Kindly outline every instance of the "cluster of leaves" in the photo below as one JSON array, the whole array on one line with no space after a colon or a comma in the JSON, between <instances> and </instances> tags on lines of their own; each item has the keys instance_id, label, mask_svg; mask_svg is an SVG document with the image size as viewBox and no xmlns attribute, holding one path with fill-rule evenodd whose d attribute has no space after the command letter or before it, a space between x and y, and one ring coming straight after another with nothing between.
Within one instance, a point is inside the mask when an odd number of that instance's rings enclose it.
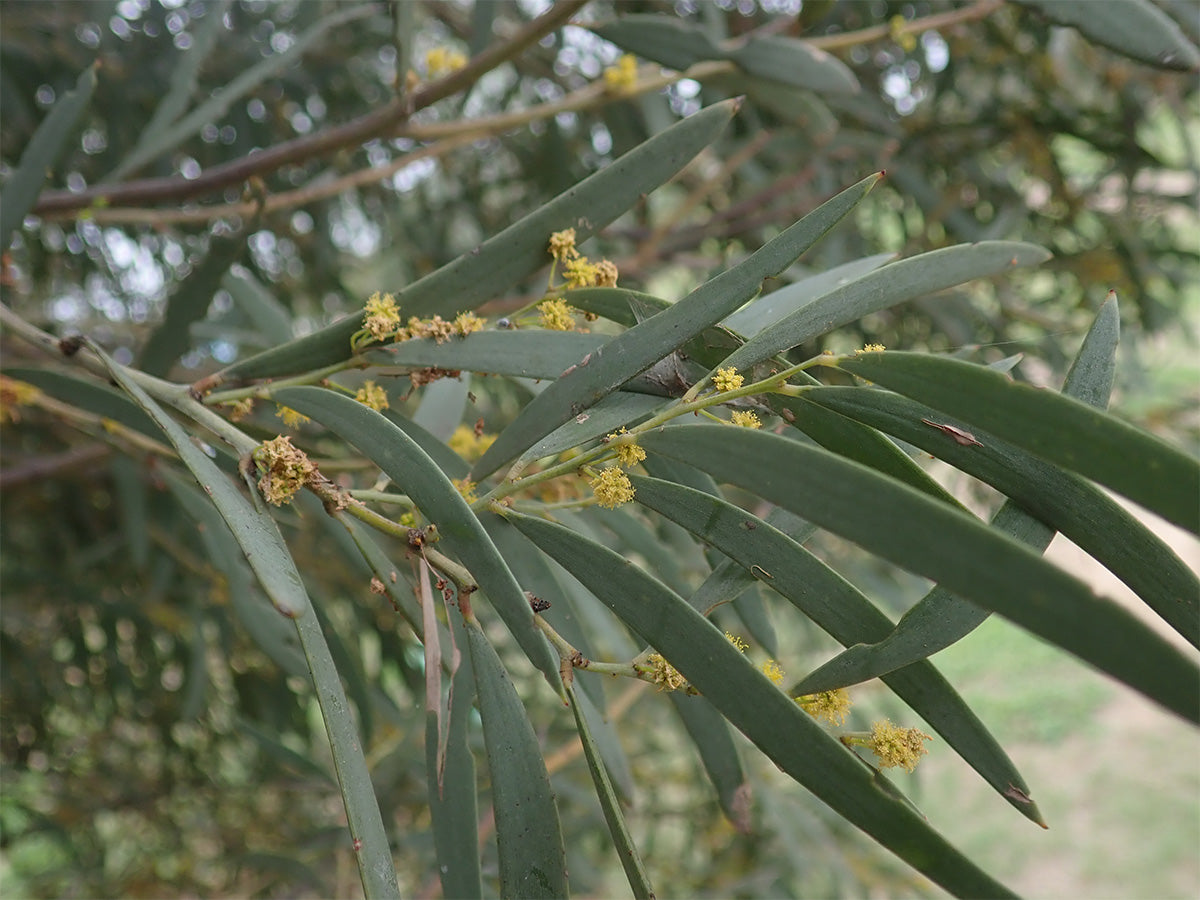
<instances>
[{"instance_id":1,"label":"cluster of leaves","mask_svg":"<svg viewBox=\"0 0 1200 900\"><path fill-rule=\"evenodd\" d=\"M49 834L53 862L104 873L89 886L118 893L155 881L211 892L269 889L272 871L322 894L344 893L346 873L326 874L331 832L372 897L441 887L447 896L478 895L494 870L503 896L566 896L568 886L612 893L609 841L636 896L697 878L709 849L736 834L723 874L730 892L811 894L847 879L902 890L908 876L880 863L840 869L827 848L852 857L860 828L929 879L960 895L1003 895L1006 888L952 848L876 766L915 763L922 733L819 725L815 696L882 677L895 718L916 715L1024 817L1042 823L1021 773L927 658L998 612L1192 722L1199 706L1195 660L1037 555L1059 530L1106 565L1193 647L1200 639L1196 574L1092 482L1119 492L1196 534L1196 460L1106 414L1118 325L1115 298L1102 307L1059 396L1008 378L1018 359L887 353L873 343L936 347L1025 336L1031 303L1081 278L1073 264L1118 230L1126 239L1118 273L1170 314L1185 270L1177 215L1148 230L1136 218L1184 205L1161 184L1134 185L1144 162L1186 170L1190 161L1158 146L1190 88L1173 74L1156 81L1048 21L1065 13L1051 2L1014 10L986 0L911 23L854 4L763 21L707 6L682 17L621 15L589 30L655 67L558 30L581 3L563 3L530 20L517 5L435 6L436 26L414 28L414 6L397 4L391 24L373 6L121 3L107 31L90 27L91 5L53 7L79 39L3 73L6 91L63 82L63 59L96 40L103 54L24 141L13 137L1 229L21 317L3 308L6 332L65 359L55 365L6 364L2 407L24 456L21 528L5 530L5 587L22 597L17 616L5 611L3 754L32 772L2 809L6 830ZM898 622L806 547L820 529L938 584ZM1050 67L1103 58L1123 96L1120 135L1088 92L1029 77L1007 86L988 55L1034 42ZM1164 13L1144 2L1114 12L1151 43L1116 48L1159 67L1194 69L1200 52ZM921 448L1008 497L989 525L970 514L899 447ZM43 298L71 292L96 312L132 325L111 336L80 308L54 318L88 336L60 342L28 323ZM1105 154L1093 177L1126 198L1155 195L1130 215L1093 202L1065 134ZM192 826L162 835L156 824L179 780L192 800L209 777L218 789ZM151 739L158 742L144 793L113 796L114 762ZM636 787L662 782L653 807L671 806L708 830L625 819ZM704 809L677 749L686 732L728 825ZM163 101L146 86L167 34L187 36ZM1049 282L1020 270L1048 262L1041 246L1002 239L1013 229L1041 233L1060 254ZM86 808L50 802L75 775L97 788ZM696 269L673 304L662 273L681 260ZM363 310L293 341L325 314L375 295ZM574 247L596 236L616 263L588 264ZM87 844L72 822L121 808ZM63 158L70 189L41 192L48 165ZM46 23L20 5L6 42ZM229 853L262 825L253 810L276 815L250 854ZM833 810L819 812L779 782L801 784ZM161 325L140 326L148 299L165 299ZM864 157L887 160L891 178L862 177ZM395 96L338 128L322 120ZM629 710L647 681L674 691ZM470 55L440 49L437 36L464 35ZM525 124L529 128L466 153L455 149ZM127 872L149 851L163 861L153 874ZM633 686L614 700L600 685L607 674ZM535 281L553 254L565 283ZM177 206L205 191L230 191L222 202ZM1071 22L1094 41L1112 22ZM1003 280L982 294L959 286L995 275ZM385 232L407 252L373 254ZM799 826L810 838L799 851L782 837ZM289 775L249 791L278 762ZM147 298L147 272L172 275ZM433 157L438 174L402 178ZM106 79L132 72L123 98ZM962 209L968 187L987 211ZM68 145L83 120L82 157ZM907 258L864 255L883 244ZM1076 288L1055 313L1082 305Z\"/></svg>"}]
</instances>

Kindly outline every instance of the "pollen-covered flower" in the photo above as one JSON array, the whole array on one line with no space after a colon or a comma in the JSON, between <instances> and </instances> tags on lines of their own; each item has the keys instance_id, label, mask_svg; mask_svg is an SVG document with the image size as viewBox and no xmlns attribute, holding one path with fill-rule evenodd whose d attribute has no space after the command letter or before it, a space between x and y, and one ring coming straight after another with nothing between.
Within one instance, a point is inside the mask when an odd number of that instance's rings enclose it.
<instances>
[{"instance_id":1,"label":"pollen-covered flower","mask_svg":"<svg viewBox=\"0 0 1200 900\"><path fill-rule=\"evenodd\" d=\"M230 408L229 417L231 421L236 423L241 421L252 412L254 405L254 398L244 398L240 400L226 402L219 405Z\"/></svg>"},{"instance_id":2,"label":"pollen-covered flower","mask_svg":"<svg viewBox=\"0 0 1200 900\"><path fill-rule=\"evenodd\" d=\"M866 344L861 350L856 351L856 355L860 355L864 353L881 352L885 351L887 349L884 345L877 343Z\"/></svg>"},{"instance_id":3,"label":"pollen-covered flower","mask_svg":"<svg viewBox=\"0 0 1200 900\"><path fill-rule=\"evenodd\" d=\"M619 275L619 271L616 264L606 259L602 259L594 265L594 285L598 287L616 287Z\"/></svg>"},{"instance_id":4,"label":"pollen-covered flower","mask_svg":"<svg viewBox=\"0 0 1200 900\"><path fill-rule=\"evenodd\" d=\"M783 669L779 663L773 659L769 659L761 665L761 670L774 684L778 686L782 685L785 673Z\"/></svg>"},{"instance_id":5,"label":"pollen-covered flower","mask_svg":"<svg viewBox=\"0 0 1200 900\"><path fill-rule=\"evenodd\" d=\"M628 477L617 467L604 468L596 477L590 479L589 484L600 506L612 509L633 499L635 491Z\"/></svg>"},{"instance_id":6,"label":"pollen-covered flower","mask_svg":"<svg viewBox=\"0 0 1200 900\"><path fill-rule=\"evenodd\" d=\"M442 319L440 315L434 315L431 319L423 320L417 317L410 317L407 324L407 331L412 338L433 338L439 345L449 339L455 332L455 324Z\"/></svg>"},{"instance_id":7,"label":"pollen-covered flower","mask_svg":"<svg viewBox=\"0 0 1200 900\"><path fill-rule=\"evenodd\" d=\"M467 477L462 479L453 479L452 482L458 492L468 504L472 504L478 501L476 490L477 485Z\"/></svg>"},{"instance_id":8,"label":"pollen-covered flower","mask_svg":"<svg viewBox=\"0 0 1200 900\"><path fill-rule=\"evenodd\" d=\"M289 427L298 427L300 424L309 422L311 419L295 410L282 405L278 405L277 416Z\"/></svg>"},{"instance_id":9,"label":"pollen-covered flower","mask_svg":"<svg viewBox=\"0 0 1200 900\"><path fill-rule=\"evenodd\" d=\"M606 88L611 92L620 94L629 92L636 84L637 76L637 66L636 57L631 54L623 54L615 65L606 69L603 74Z\"/></svg>"},{"instance_id":10,"label":"pollen-covered flower","mask_svg":"<svg viewBox=\"0 0 1200 900\"><path fill-rule=\"evenodd\" d=\"M653 653L647 658L647 664L650 668L648 674L652 683L659 685L659 690L678 690L685 689L689 686L687 681L682 674L669 663L661 654Z\"/></svg>"},{"instance_id":11,"label":"pollen-covered flower","mask_svg":"<svg viewBox=\"0 0 1200 900\"><path fill-rule=\"evenodd\" d=\"M288 436L279 436L273 440L265 442L253 451L253 459L262 474L258 482L259 491L267 501L278 506L288 502L316 472L316 467L301 450L292 446Z\"/></svg>"},{"instance_id":12,"label":"pollen-covered flower","mask_svg":"<svg viewBox=\"0 0 1200 900\"><path fill-rule=\"evenodd\" d=\"M580 256L564 262L563 275L566 280L568 289L592 286L596 283L598 276L597 265L590 263L587 257Z\"/></svg>"},{"instance_id":13,"label":"pollen-covered flower","mask_svg":"<svg viewBox=\"0 0 1200 900\"><path fill-rule=\"evenodd\" d=\"M626 468L630 468L644 460L646 456L646 451L635 442L617 444L614 449L620 464ZM608 434L606 440L610 441L627 432L626 428L622 427L619 432Z\"/></svg>"},{"instance_id":14,"label":"pollen-covered flower","mask_svg":"<svg viewBox=\"0 0 1200 900\"><path fill-rule=\"evenodd\" d=\"M425 59L425 66L428 78L435 79L452 73L466 66L467 58L462 52L442 47L435 47L426 52Z\"/></svg>"},{"instance_id":15,"label":"pollen-covered flower","mask_svg":"<svg viewBox=\"0 0 1200 900\"><path fill-rule=\"evenodd\" d=\"M472 428L466 425L459 425L448 441L450 448L463 459L468 462L473 462L482 456L495 440L495 435L487 434L482 431L482 420L480 420L480 427Z\"/></svg>"},{"instance_id":16,"label":"pollen-covered flower","mask_svg":"<svg viewBox=\"0 0 1200 900\"><path fill-rule=\"evenodd\" d=\"M372 380L367 380L357 391L355 397L356 401L374 410L379 411L389 408L389 401L387 393L383 387L378 385Z\"/></svg>"},{"instance_id":17,"label":"pollen-covered flower","mask_svg":"<svg viewBox=\"0 0 1200 900\"><path fill-rule=\"evenodd\" d=\"M726 639L738 650L743 653L747 650L749 646L747 642L739 636L735 635L730 632L726 631L725 634Z\"/></svg>"},{"instance_id":18,"label":"pollen-covered flower","mask_svg":"<svg viewBox=\"0 0 1200 900\"><path fill-rule=\"evenodd\" d=\"M911 773L919 762L920 757L928 752L923 743L932 737L916 728L901 728L885 719L874 723L868 745L878 757L882 768L901 766Z\"/></svg>"},{"instance_id":19,"label":"pollen-covered flower","mask_svg":"<svg viewBox=\"0 0 1200 900\"><path fill-rule=\"evenodd\" d=\"M464 337L483 328L485 324L485 320L470 312L460 312L453 321L453 329L459 336Z\"/></svg>"},{"instance_id":20,"label":"pollen-covered flower","mask_svg":"<svg viewBox=\"0 0 1200 900\"><path fill-rule=\"evenodd\" d=\"M549 243L549 251L556 260L561 261L577 258L579 254L575 245L576 233L574 228L568 228L561 231L552 233Z\"/></svg>"},{"instance_id":21,"label":"pollen-covered flower","mask_svg":"<svg viewBox=\"0 0 1200 900\"><path fill-rule=\"evenodd\" d=\"M392 294L382 294L375 292L369 298L365 308L363 326L376 340L382 340L395 331L400 323L400 311Z\"/></svg>"},{"instance_id":22,"label":"pollen-covered flower","mask_svg":"<svg viewBox=\"0 0 1200 900\"><path fill-rule=\"evenodd\" d=\"M744 377L737 373L736 369L731 367L717 369L713 377L713 384L718 392L725 392L735 390L741 387L744 381Z\"/></svg>"},{"instance_id":23,"label":"pollen-covered flower","mask_svg":"<svg viewBox=\"0 0 1200 900\"><path fill-rule=\"evenodd\" d=\"M27 406L33 403L42 392L34 385L6 376L0 376L0 422L10 421L15 423L20 421L20 415L17 410L20 406Z\"/></svg>"},{"instance_id":24,"label":"pollen-covered flower","mask_svg":"<svg viewBox=\"0 0 1200 900\"><path fill-rule=\"evenodd\" d=\"M760 428L762 424L755 412L751 411L734 411L731 415L731 421L734 425L745 428L756 429Z\"/></svg>"},{"instance_id":25,"label":"pollen-covered flower","mask_svg":"<svg viewBox=\"0 0 1200 900\"><path fill-rule=\"evenodd\" d=\"M835 690L825 691L814 694L796 697L795 701L810 715L831 725L839 726L843 724L848 714L851 702L848 692L843 687Z\"/></svg>"},{"instance_id":26,"label":"pollen-covered flower","mask_svg":"<svg viewBox=\"0 0 1200 900\"><path fill-rule=\"evenodd\" d=\"M537 308L540 315L540 325L550 330L569 331L575 328L575 320L571 313L571 308L565 301L558 299L544 300Z\"/></svg>"}]
</instances>

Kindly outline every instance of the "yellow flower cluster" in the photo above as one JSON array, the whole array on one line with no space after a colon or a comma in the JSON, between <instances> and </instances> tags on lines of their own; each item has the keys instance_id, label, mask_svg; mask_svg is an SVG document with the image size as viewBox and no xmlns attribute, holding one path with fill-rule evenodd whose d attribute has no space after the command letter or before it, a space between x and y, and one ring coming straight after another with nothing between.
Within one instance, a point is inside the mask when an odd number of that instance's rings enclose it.
<instances>
[{"instance_id":1,"label":"yellow flower cluster","mask_svg":"<svg viewBox=\"0 0 1200 900\"><path fill-rule=\"evenodd\" d=\"M376 340L383 340L397 329L400 323L400 311L392 294L381 294L375 291L368 300L366 305L363 326Z\"/></svg>"},{"instance_id":2,"label":"yellow flower cluster","mask_svg":"<svg viewBox=\"0 0 1200 900\"><path fill-rule=\"evenodd\" d=\"M571 307L563 300L552 299L544 301L537 306L540 316L540 324L545 328L550 330L569 331L575 328L576 322L571 312Z\"/></svg>"},{"instance_id":3,"label":"yellow flower cluster","mask_svg":"<svg viewBox=\"0 0 1200 900\"><path fill-rule=\"evenodd\" d=\"M428 79L436 79L452 73L466 66L467 58L462 52L442 47L435 47L426 52L425 59L425 66Z\"/></svg>"},{"instance_id":4,"label":"yellow flower cluster","mask_svg":"<svg viewBox=\"0 0 1200 900\"><path fill-rule=\"evenodd\" d=\"M608 509L612 509L633 499L635 491L628 477L617 467L604 468L596 477L590 479L589 484L599 505Z\"/></svg>"},{"instance_id":5,"label":"yellow flower cluster","mask_svg":"<svg viewBox=\"0 0 1200 900\"><path fill-rule=\"evenodd\" d=\"M252 456L261 474L258 484L261 494L269 502L278 506L288 502L316 472L316 467L301 450L292 446L288 436L279 436L273 440L265 442L255 449Z\"/></svg>"},{"instance_id":6,"label":"yellow flower cluster","mask_svg":"<svg viewBox=\"0 0 1200 900\"><path fill-rule=\"evenodd\" d=\"M741 387L744 381L744 377L736 372L735 368L729 367L727 368L719 368L713 376L713 382L714 386L718 392L725 392L735 390Z\"/></svg>"},{"instance_id":7,"label":"yellow flower cluster","mask_svg":"<svg viewBox=\"0 0 1200 900\"><path fill-rule=\"evenodd\" d=\"M468 462L473 462L481 457L496 439L494 435L483 433L481 428L482 420L480 420L480 428L474 428L464 425L459 425L448 441L449 446L455 453Z\"/></svg>"},{"instance_id":8,"label":"yellow flower cluster","mask_svg":"<svg viewBox=\"0 0 1200 900\"><path fill-rule=\"evenodd\" d=\"M364 331L379 342L390 337L396 342L422 338L431 338L440 344L454 336L464 337L483 328L486 321L470 312L460 312L452 322L445 321L439 314L425 321L415 316L409 318L405 326L401 327L400 310L393 295L376 292L369 298L365 308L363 324Z\"/></svg>"},{"instance_id":9,"label":"yellow flower cluster","mask_svg":"<svg viewBox=\"0 0 1200 900\"><path fill-rule=\"evenodd\" d=\"M761 665L761 670L777 687L782 685L785 673L783 669L779 663L773 659L769 659Z\"/></svg>"},{"instance_id":10,"label":"yellow flower cluster","mask_svg":"<svg viewBox=\"0 0 1200 900\"><path fill-rule=\"evenodd\" d=\"M253 411L254 403L254 398L244 398L240 400L225 402L219 405L229 408L229 417L231 421L236 423L242 421Z\"/></svg>"},{"instance_id":11,"label":"yellow flower cluster","mask_svg":"<svg viewBox=\"0 0 1200 900\"><path fill-rule=\"evenodd\" d=\"M857 356L863 353L882 352L886 350L885 345L875 343L865 345L861 350L855 352Z\"/></svg>"},{"instance_id":12,"label":"yellow flower cluster","mask_svg":"<svg viewBox=\"0 0 1200 900\"><path fill-rule=\"evenodd\" d=\"M631 54L624 54L618 61L616 65L606 69L603 74L606 88L613 93L620 94L628 93L636 86L637 76L637 66L636 57Z\"/></svg>"},{"instance_id":13,"label":"yellow flower cluster","mask_svg":"<svg viewBox=\"0 0 1200 900\"><path fill-rule=\"evenodd\" d=\"M726 639L737 649L744 654L749 646L745 640L738 636L726 631L725 634Z\"/></svg>"},{"instance_id":14,"label":"yellow flower cluster","mask_svg":"<svg viewBox=\"0 0 1200 900\"><path fill-rule=\"evenodd\" d=\"M389 399L386 391L383 387L378 385L372 380L367 380L357 391L355 397L356 401L374 410L379 411L390 408Z\"/></svg>"},{"instance_id":15,"label":"yellow flower cluster","mask_svg":"<svg viewBox=\"0 0 1200 900\"><path fill-rule=\"evenodd\" d=\"M576 235L574 228L569 228L562 231L552 233L549 243L548 250L557 263L561 263L567 289L586 287L615 287L620 273L615 264L605 258L592 264L587 257L581 256L575 245Z\"/></svg>"},{"instance_id":16,"label":"yellow flower cluster","mask_svg":"<svg viewBox=\"0 0 1200 900\"><path fill-rule=\"evenodd\" d=\"M659 685L659 690L676 690L687 689L689 685L686 679L660 654L654 653L648 657L647 662L649 669L648 674L652 683Z\"/></svg>"},{"instance_id":17,"label":"yellow flower cluster","mask_svg":"<svg viewBox=\"0 0 1200 900\"><path fill-rule=\"evenodd\" d=\"M761 428L762 424L755 412L751 411L734 411L731 415L731 422L736 426L753 429Z\"/></svg>"},{"instance_id":18,"label":"yellow flower cluster","mask_svg":"<svg viewBox=\"0 0 1200 900\"><path fill-rule=\"evenodd\" d=\"M477 485L467 477L462 479L453 479L452 483L458 492L468 504L472 504L478 501L476 490Z\"/></svg>"},{"instance_id":19,"label":"yellow flower cluster","mask_svg":"<svg viewBox=\"0 0 1200 900\"><path fill-rule=\"evenodd\" d=\"M901 728L884 719L873 724L869 745L879 759L882 768L901 766L911 773L919 762L920 757L928 752L923 743L932 737L916 728Z\"/></svg>"},{"instance_id":20,"label":"yellow flower cluster","mask_svg":"<svg viewBox=\"0 0 1200 900\"><path fill-rule=\"evenodd\" d=\"M579 253L575 247L576 233L574 228L569 228L562 231L552 233L549 243L549 251L555 260L561 262L578 257Z\"/></svg>"},{"instance_id":21,"label":"yellow flower cluster","mask_svg":"<svg viewBox=\"0 0 1200 900\"><path fill-rule=\"evenodd\" d=\"M843 688L798 697L794 700L810 715L831 725L839 726L843 724L849 712L851 702L847 691Z\"/></svg>"},{"instance_id":22,"label":"yellow flower cluster","mask_svg":"<svg viewBox=\"0 0 1200 900\"><path fill-rule=\"evenodd\" d=\"M635 442L618 444L614 449L620 464L626 468L630 468L646 459L646 451ZM607 435L606 442L616 439L619 435L627 433L627 429L623 426L618 432Z\"/></svg>"}]
</instances>

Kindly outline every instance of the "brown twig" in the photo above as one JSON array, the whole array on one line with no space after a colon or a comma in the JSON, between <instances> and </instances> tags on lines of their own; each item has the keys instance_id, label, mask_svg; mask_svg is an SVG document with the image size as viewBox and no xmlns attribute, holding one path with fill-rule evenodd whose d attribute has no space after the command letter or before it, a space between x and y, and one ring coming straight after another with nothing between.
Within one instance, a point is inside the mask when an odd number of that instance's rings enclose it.
<instances>
[{"instance_id":1,"label":"brown twig","mask_svg":"<svg viewBox=\"0 0 1200 900\"><path fill-rule=\"evenodd\" d=\"M301 162L390 133L414 113L473 84L479 77L515 56L567 22L589 0L561 0L513 35L508 41L489 47L460 69L444 78L423 86L404 99L393 101L381 109L340 125L303 137L294 139L211 168L192 179L169 177L141 179L111 186L99 185L79 192L53 191L44 193L33 210L35 214L43 215L87 208L95 205L126 206L184 200L240 184L253 176L261 176L284 166Z\"/></svg>"}]
</instances>

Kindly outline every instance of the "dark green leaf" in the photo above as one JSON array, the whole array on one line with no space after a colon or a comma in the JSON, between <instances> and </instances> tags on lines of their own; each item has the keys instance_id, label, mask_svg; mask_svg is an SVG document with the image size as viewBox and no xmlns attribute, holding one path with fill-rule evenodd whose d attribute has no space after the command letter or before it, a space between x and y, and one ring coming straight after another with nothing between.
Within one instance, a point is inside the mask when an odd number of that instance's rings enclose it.
<instances>
[{"instance_id":1,"label":"dark green leaf","mask_svg":"<svg viewBox=\"0 0 1200 900\"><path fill-rule=\"evenodd\" d=\"M1038 11L1055 23L1076 28L1087 39L1135 60L1162 68L1193 72L1200 68L1200 50L1191 43L1172 19L1148 0L1091 0L1082 4L1074 0L1018 0L1022 5Z\"/></svg>"}]
</instances>

